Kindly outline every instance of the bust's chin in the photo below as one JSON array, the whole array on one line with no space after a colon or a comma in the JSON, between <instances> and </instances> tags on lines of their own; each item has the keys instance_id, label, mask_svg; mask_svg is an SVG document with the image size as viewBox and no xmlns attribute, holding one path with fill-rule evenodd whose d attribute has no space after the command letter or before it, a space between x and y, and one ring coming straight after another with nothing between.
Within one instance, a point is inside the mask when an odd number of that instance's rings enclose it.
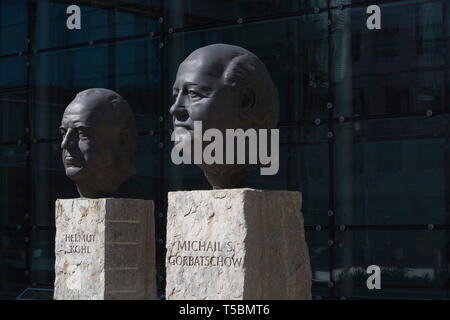
<instances>
[{"instance_id":1,"label":"bust's chin","mask_svg":"<svg viewBox=\"0 0 450 320\"><path fill-rule=\"evenodd\" d=\"M78 180L76 179L82 176L83 176L84 170L83 170L84 168L83 167L67 166L66 165L65 170L66 176L73 180Z\"/></svg>"},{"instance_id":2,"label":"bust's chin","mask_svg":"<svg viewBox=\"0 0 450 320\"><path fill-rule=\"evenodd\" d=\"M123 166L123 167L107 170L95 169L97 170L90 169L88 175L86 170L83 171L83 174L79 174L74 176L68 176L75 182L80 196L86 198L110 198L115 196L121 184L135 174L134 166Z\"/></svg>"},{"instance_id":3,"label":"bust's chin","mask_svg":"<svg viewBox=\"0 0 450 320\"><path fill-rule=\"evenodd\" d=\"M202 164L204 165L198 165L203 172L204 172L205 176L210 184L214 189L223 189L244 188L246 179L249 172L256 167L253 165L230 165L216 164L208 165Z\"/></svg>"}]
</instances>

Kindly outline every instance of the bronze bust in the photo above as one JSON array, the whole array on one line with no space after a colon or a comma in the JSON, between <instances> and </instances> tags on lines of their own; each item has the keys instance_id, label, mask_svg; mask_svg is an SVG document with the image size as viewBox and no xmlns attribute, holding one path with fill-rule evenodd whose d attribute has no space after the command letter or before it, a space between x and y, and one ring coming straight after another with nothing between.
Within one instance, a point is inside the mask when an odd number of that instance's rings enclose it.
<instances>
[{"instance_id":1,"label":"bronze bust","mask_svg":"<svg viewBox=\"0 0 450 320\"><path fill-rule=\"evenodd\" d=\"M177 72L176 80L173 86L173 96L174 102L170 109L170 113L173 117L174 133L180 143L193 144L194 138L194 121L202 121L202 131L213 128L217 129L225 136L226 129L273 129L277 125L279 113L279 101L278 92L266 68L257 56L245 49L240 47L226 44L215 44L200 48L191 53L180 65ZM258 164L238 164L235 160L234 164L201 164L195 163L201 168L212 187L216 189L244 187L247 174L249 170L262 166ZM206 143L202 142L202 149L206 147ZM235 150L234 157L239 152Z\"/></svg>"},{"instance_id":2,"label":"bronze bust","mask_svg":"<svg viewBox=\"0 0 450 320\"><path fill-rule=\"evenodd\" d=\"M98 198L113 197L121 183L135 174L134 156L137 146L137 133L135 120L129 104L119 95L111 90L100 88L93 88L78 93L75 98L66 108L62 120L60 130L62 137L62 158L67 176L74 181L81 197L92 198Z\"/></svg>"}]
</instances>

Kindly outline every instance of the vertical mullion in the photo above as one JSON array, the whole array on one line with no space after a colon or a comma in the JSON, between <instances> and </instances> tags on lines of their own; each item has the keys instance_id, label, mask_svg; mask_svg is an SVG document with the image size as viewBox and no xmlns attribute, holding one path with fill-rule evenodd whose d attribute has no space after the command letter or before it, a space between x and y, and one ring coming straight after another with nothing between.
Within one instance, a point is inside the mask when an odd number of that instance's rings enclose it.
<instances>
[{"instance_id":1,"label":"vertical mullion","mask_svg":"<svg viewBox=\"0 0 450 320\"><path fill-rule=\"evenodd\" d=\"M328 26L328 79L329 83L328 92L328 103L332 103L328 109L328 133L333 135L328 137L328 151L329 155L328 159L329 163L329 210L334 213L334 146L335 139L334 134L334 123L333 118L334 100L333 53L332 28L332 17L331 0L327 0ZM329 215L329 252L329 294L331 298L335 297L335 283L333 273L335 266L334 248L335 240L335 215Z\"/></svg>"},{"instance_id":2,"label":"vertical mullion","mask_svg":"<svg viewBox=\"0 0 450 320\"><path fill-rule=\"evenodd\" d=\"M25 261L26 269L25 274L28 284L32 284L31 269L31 255L32 247L31 243L32 239L32 225L31 221L36 217L31 217L32 209L32 180L31 155L32 148L31 139L31 117L32 119L31 110L32 106L31 93L31 65L32 45L31 41L32 35L32 14L35 2L33 1L27 1L27 44L26 67L26 126L24 138L26 146L26 188L25 196L26 200L24 221L25 241Z\"/></svg>"},{"instance_id":3,"label":"vertical mullion","mask_svg":"<svg viewBox=\"0 0 450 320\"><path fill-rule=\"evenodd\" d=\"M449 140L450 136L449 127L448 121L446 126L445 131L446 136L444 142L444 185L445 207L447 214L445 221L446 226L450 224L450 164L450 153L449 146L450 148ZM447 271L446 295L448 299L450 295L450 232L448 228L446 228L446 235L447 239L445 256L445 260ZM447 53L446 56L447 63L449 59L448 49L447 14L448 7L445 1L442 4L442 12L443 26L445 26L443 29L444 43L444 47ZM443 97L444 107L448 100L448 78L449 72L447 68L444 74L444 82L443 91L444 89ZM445 109L441 111L445 113Z\"/></svg>"},{"instance_id":4,"label":"vertical mullion","mask_svg":"<svg viewBox=\"0 0 450 320\"><path fill-rule=\"evenodd\" d=\"M165 31L166 19L164 7L164 0L160 0L161 17L165 20L160 24L160 40L163 45L160 53L160 84L161 90L160 104L158 105L159 125L159 142L161 147L159 148L160 152L159 157L159 171L157 195L157 205L155 206L156 212L166 212L167 204L167 197L164 197L164 152L165 132L164 109L166 93L166 88L165 84L166 80L165 69L166 41L167 36ZM163 218L155 221L160 221L160 225L157 229L159 234L158 238L163 240L163 243L159 244L159 275L157 280L160 286L159 291L165 296L165 249L166 229L165 225L166 219L164 216ZM160 282L159 279L163 279Z\"/></svg>"},{"instance_id":5,"label":"vertical mullion","mask_svg":"<svg viewBox=\"0 0 450 320\"><path fill-rule=\"evenodd\" d=\"M450 173L450 153L449 146L450 148L449 139L450 135L448 123L445 129L446 131L446 136L443 147L444 149L444 186L445 206L447 214L445 221L447 227L445 230L447 241L445 247L446 250L445 255L445 260L447 272L446 295L449 299L450 291L450 231L448 227L450 223L450 183L449 179Z\"/></svg>"}]
</instances>

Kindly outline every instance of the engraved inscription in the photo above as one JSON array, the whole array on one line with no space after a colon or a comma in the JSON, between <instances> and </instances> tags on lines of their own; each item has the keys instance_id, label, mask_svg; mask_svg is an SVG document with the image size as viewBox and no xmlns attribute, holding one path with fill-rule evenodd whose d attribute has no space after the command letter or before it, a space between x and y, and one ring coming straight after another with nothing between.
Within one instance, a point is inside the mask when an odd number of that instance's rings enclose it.
<instances>
[{"instance_id":1,"label":"engraved inscription","mask_svg":"<svg viewBox=\"0 0 450 320\"><path fill-rule=\"evenodd\" d=\"M172 244L174 248L177 248L177 254L168 256L168 261L169 265L186 266L223 267L233 267L237 268L241 267L243 263L242 258L235 257L236 245L231 241L224 242L218 241L200 241L196 240L192 241L178 241ZM196 255L192 255L192 253L196 253Z\"/></svg>"},{"instance_id":2,"label":"engraved inscription","mask_svg":"<svg viewBox=\"0 0 450 320\"><path fill-rule=\"evenodd\" d=\"M66 243L68 248L69 249L65 251L65 254L78 253L91 253L89 244L87 244L95 241L95 235L93 234L65 234L64 236L64 240Z\"/></svg>"}]
</instances>

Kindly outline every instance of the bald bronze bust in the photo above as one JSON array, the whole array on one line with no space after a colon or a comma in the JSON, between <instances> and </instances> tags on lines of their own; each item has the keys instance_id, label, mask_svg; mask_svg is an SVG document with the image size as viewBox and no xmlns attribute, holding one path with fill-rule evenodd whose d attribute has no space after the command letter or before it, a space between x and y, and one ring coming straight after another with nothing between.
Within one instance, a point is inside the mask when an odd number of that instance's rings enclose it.
<instances>
[{"instance_id":1,"label":"bald bronze bust","mask_svg":"<svg viewBox=\"0 0 450 320\"><path fill-rule=\"evenodd\" d=\"M173 119L175 140L179 143L193 144L194 138L194 122L201 121L203 131L214 128L219 130L225 137L227 129L273 129L277 125L279 113L279 100L278 93L265 66L254 54L243 48L236 46L224 44L215 44L200 48L191 53L179 66L175 82L173 86L173 96L174 102L170 109ZM201 168L209 182L215 189L244 187L247 174L250 170L262 166L258 164L237 164L232 164L196 164ZM202 142L203 150L208 143ZM235 150L234 156L242 150Z\"/></svg>"},{"instance_id":2,"label":"bald bronze bust","mask_svg":"<svg viewBox=\"0 0 450 320\"><path fill-rule=\"evenodd\" d=\"M134 155L137 145L137 133L135 120L129 104L119 95L111 90L99 88L92 88L78 93L75 98L66 108L62 120L60 130L62 137L62 158L67 176L74 181L81 197L92 198L105 198L114 196L120 184L135 174Z\"/></svg>"}]
</instances>

